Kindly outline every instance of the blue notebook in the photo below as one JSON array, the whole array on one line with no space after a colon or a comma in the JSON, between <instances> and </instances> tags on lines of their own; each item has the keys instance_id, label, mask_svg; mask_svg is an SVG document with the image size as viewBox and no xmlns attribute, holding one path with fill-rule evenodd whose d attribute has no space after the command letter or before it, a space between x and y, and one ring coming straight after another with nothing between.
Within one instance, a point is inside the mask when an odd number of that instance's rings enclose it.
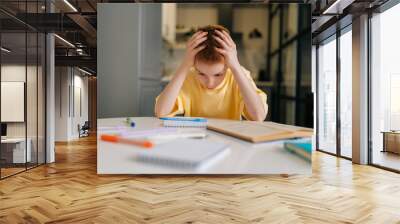
<instances>
[{"instance_id":1,"label":"blue notebook","mask_svg":"<svg viewBox=\"0 0 400 224\"><path fill-rule=\"evenodd\" d=\"M163 126L168 127L207 127L207 120L206 118L196 117L163 117L159 119L163 121Z\"/></svg>"},{"instance_id":2,"label":"blue notebook","mask_svg":"<svg viewBox=\"0 0 400 224\"><path fill-rule=\"evenodd\" d=\"M311 139L298 139L294 140L291 140L284 142L284 148L288 151L306 160L311 162L312 152L312 150Z\"/></svg>"}]
</instances>

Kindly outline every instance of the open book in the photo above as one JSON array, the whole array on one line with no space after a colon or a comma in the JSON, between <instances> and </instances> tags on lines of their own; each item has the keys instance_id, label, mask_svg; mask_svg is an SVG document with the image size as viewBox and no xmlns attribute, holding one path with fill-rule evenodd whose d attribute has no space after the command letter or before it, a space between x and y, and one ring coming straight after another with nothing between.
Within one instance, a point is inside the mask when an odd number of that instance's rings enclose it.
<instances>
[{"instance_id":1,"label":"open book","mask_svg":"<svg viewBox=\"0 0 400 224\"><path fill-rule=\"evenodd\" d=\"M301 137L310 137L313 133L313 129L281 124L273 122L267 122L245 121L238 121L219 119L208 119L207 128L211 130L242 139L248 141L256 143L257 142L271 141Z\"/></svg>"}]
</instances>

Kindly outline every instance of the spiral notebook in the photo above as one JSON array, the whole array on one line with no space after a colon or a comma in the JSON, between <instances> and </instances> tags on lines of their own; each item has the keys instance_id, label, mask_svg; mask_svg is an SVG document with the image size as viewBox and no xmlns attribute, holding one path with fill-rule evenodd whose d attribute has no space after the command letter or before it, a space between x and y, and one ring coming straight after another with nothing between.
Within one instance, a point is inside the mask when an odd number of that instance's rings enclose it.
<instances>
[{"instance_id":1,"label":"spiral notebook","mask_svg":"<svg viewBox=\"0 0 400 224\"><path fill-rule=\"evenodd\" d=\"M230 151L227 145L223 143L204 140L188 139L179 139L171 141L158 145L150 150L144 150L137 153L136 160L142 162L159 166L181 169L194 170L199 171L204 170L216 163L225 157Z\"/></svg>"}]
</instances>

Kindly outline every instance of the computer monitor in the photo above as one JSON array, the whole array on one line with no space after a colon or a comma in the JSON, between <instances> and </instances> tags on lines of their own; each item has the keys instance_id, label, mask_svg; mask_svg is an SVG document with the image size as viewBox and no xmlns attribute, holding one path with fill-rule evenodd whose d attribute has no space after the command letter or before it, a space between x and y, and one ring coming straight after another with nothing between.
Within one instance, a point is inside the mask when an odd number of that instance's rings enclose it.
<instances>
[{"instance_id":1,"label":"computer monitor","mask_svg":"<svg viewBox=\"0 0 400 224\"><path fill-rule=\"evenodd\" d=\"M3 136L7 136L7 124L5 123L1 123L1 134L2 138Z\"/></svg>"}]
</instances>

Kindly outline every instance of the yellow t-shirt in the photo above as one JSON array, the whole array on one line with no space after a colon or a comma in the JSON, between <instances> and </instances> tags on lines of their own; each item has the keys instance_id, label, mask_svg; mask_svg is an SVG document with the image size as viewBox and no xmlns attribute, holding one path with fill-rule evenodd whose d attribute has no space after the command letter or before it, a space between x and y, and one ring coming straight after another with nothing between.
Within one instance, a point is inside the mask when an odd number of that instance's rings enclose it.
<instances>
[{"instance_id":1,"label":"yellow t-shirt","mask_svg":"<svg viewBox=\"0 0 400 224\"><path fill-rule=\"evenodd\" d=\"M230 69L227 69L224 79L215 89L208 89L203 87L196 77L197 71L193 68L191 68L185 80L177 98L174 106L169 116L181 115L195 117L201 117L220 118L237 120L241 120L242 116L248 120L249 116L246 110L246 108L238 86ZM267 96L264 92L257 88L251 76L249 71L242 67L246 76L263 102L265 111L268 111L267 100Z\"/></svg>"}]
</instances>

